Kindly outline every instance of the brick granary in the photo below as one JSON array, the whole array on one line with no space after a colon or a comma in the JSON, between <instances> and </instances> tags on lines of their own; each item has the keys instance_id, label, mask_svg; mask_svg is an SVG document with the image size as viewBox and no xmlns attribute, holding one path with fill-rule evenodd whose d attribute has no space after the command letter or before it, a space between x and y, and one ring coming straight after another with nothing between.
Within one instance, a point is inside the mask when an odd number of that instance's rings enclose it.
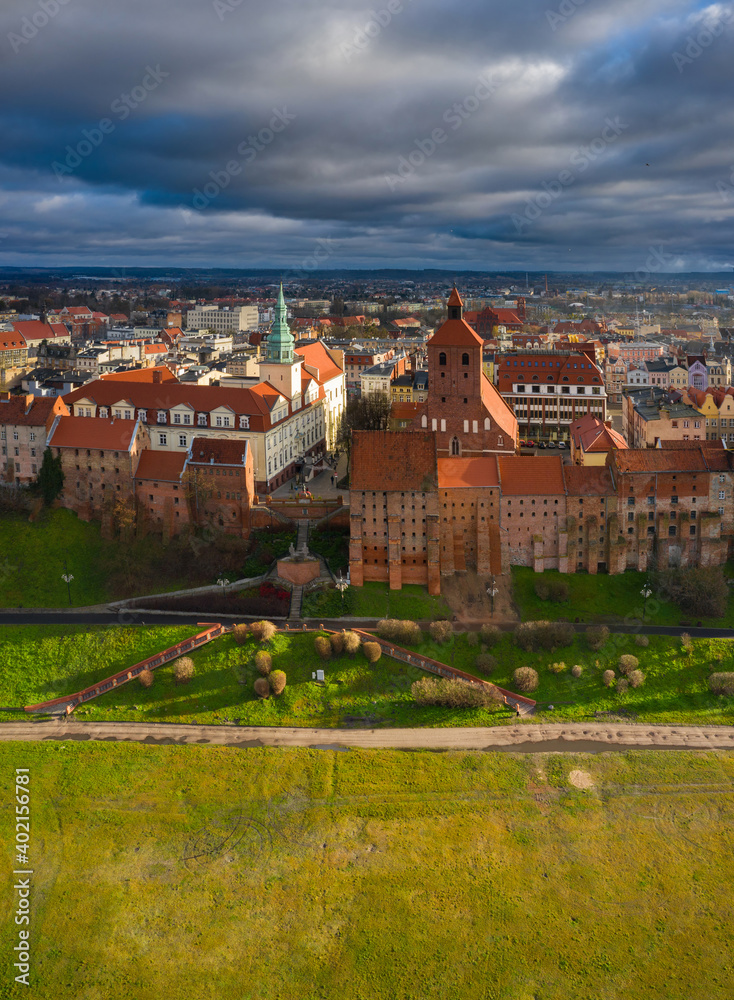
<instances>
[{"instance_id":1,"label":"brick granary","mask_svg":"<svg viewBox=\"0 0 734 1000\"><path fill-rule=\"evenodd\" d=\"M564 466L562 456L517 456L517 421L486 379L473 378L471 339L463 329L459 293L453 293L454 313L429 343L429 396L408 430L354 432L350 500L350 572L353 585L382 580L397 590L405 583L425 584L433 595L440 592L441 578L470 570L483 575L508 573L512 564L564 572L620 573L629 568L641 570L723 564L734 547L733 457L717 442L683 443L660 449L610 451L606 466Z\"/></svg>"}]
</instances>

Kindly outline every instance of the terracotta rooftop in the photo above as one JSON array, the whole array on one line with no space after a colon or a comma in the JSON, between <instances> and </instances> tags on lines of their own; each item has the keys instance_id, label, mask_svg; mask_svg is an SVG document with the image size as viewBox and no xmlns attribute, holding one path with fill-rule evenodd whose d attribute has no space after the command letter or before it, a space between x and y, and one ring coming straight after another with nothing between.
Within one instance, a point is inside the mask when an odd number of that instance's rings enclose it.
<instances>
[{"instance_id":1,"label":"terracotta rooftop","mask_svg":"<svg viewBox=\"0 0 734 1000\"><path fill-rule=\"evenodd\" d=\"M136 420L112 419L95 419L84 417L62 416L52 431L48 444L52 447L128 451L133 443L136 424Z\"/></svg>"},{"instance_id":2,"label":"terracotta rooftop","mask_svg":"<svg viewBox=\"0 0 734 1000\"><path fill-rule=\"evenodd\" d=\"M136 479L152 481L179 482L185 466L186 454L173 452L159 451L153 451L146 449L141 454L134 477Z\"/></svg>"},{"instance_id":3,"label":"terracotta rooftop","mask_svg":"<svg viewBox=\"0 0 734 1000\"><path fill-rule=\"evenodd\" d=\"M563 461L561 455L555 456L499 456L497 460L503 496L513 496L565 494L565 485L563 475Z\"/></svg>"},{"instance_id":4,"label":"terracotta rooftop","mask_svg":"<svg viewBox=\"0 0 734 1000\"><path fill-rule=\"evenodd\" d=\"M0 397L0 424L4 425L25 426L45 426L54 407L59 397L34 397L30 395L16 395L2 394L6 398Z\"/></svg>"},{"instance_id":5,"label":"terracotta rooftop","mask_svg":"<svg viewBox=\"0 0 734 1000\"><path fill-rule=\"evenodd\" d=\"M702 448L707 451L721 451L725 450L723 442L720 438L713 440L699 441L663 440L659 441L659 448L666 450L690 450Z\"/></svg>"},{"instance_id":6,"label":"terracotta rooftop","mask_svg":"<svg viewBox=\"0 0 734 1000\"><path fill-rule=\"evenodd\" d=\"M437 477L435 433L427 431L353 431L351 464L352 470L351 490L390 491L424 491L436 488Z\"/></svg>"},{"instance_id":7,"label":"terracotta rooftop","mask_svg":"<svg viewBox=\"0 0 734 1000\"><path fill-rule=\"evenodd\" d=\"M627 449L628 445L623 436L592 414L587 414L570 424L570 434L577 448L581 448L582 451L596 453L609 451L613 449Z\"/></svg>"},{"instance_id":8,"label":"terracotta rooftop","mask_svg":"<svg viewBox=\"0 0 734 1000\"><path fill-rule=\"evenodd\" d=\"M499 481L496 460L494 456L472 458L449 457L438 459L438 482L439 488L470 488L495 487L499 486Z\"/></svg>"},{"instance_id":9,"label":"terracotta rooftop","mask_svg":"<svg viewBox=\"0 0 734 1000\"><path fill-rule=\"evenodd\" d=\"M708 472L710 467L703 449L699 448L673 450L651 449L628 450L621 452L613 452L611 460L621 474L684 472ZM715 461L715 452L711 454Z\"/></svg>"},{"instance_id":10,"label":"terracotta rooftop","mask_svg":"<svg viewBox=\"0 0 734 1000\"><path fill-rule=\"evenodd\" d=\"M20 333L27 342L38 342L45 340L52 342L55 340L70 337L69 331L63 323L44 323L37 320L32 321L23 321L13 322L12 325L16 332Z\"/></svg>"},{"instance_id":11,"label":"terracotta rooftop","mask_svg":"<svg viewBox=\"0 0 734 1000\"><path fill-rule=\"evenodd\" d=\"M343 370L336 363L327 349L320 340L295 348L295 353L303 360L304 364L317 371L317 380L322 384L343 374Z\"/></svg>"},{"instance_id":12,"label":"terracotta rooftop","mask_svg":"<svg viewBox=\"0 0 734 1000\"><path fill-rule=\"evenodd\" d=\"M236 466L243 466L246 460L248 448L248 440L233 440L218 438L195 437L191 443L189 464L206 464Z\"/></svg>"},{"instance_id":13,"label":"terracotta rooftop","mask_svg":"<svg viewBox=\"0 0 734 1000\"><path fill-rule=\"evenodd\" d=\"M447 319L436 332L427 342L429 347L476 346L483 347L483 340L464 319Z\"/></svg>"},{"instance_id":14,"label":"terracotta rooftop","mask_svg":"<svg viewBox=\"0 0 734 1000\"><path fill-rule=\"evenodd\" d=\"M174 373L166 365L160 365L136 370L130 370L100 375L99 379L108 382L124 382L147 383L179 382Z\"/></svg>"},{"instance_id":15,"label":"terracotta rooftop","mask_svg":"<svg viewBox=\"0 0 734 1000\"><path fill-rule=\"evenodd\" d=\"M595 496L616 495L609 467L597 466L580 466L564 465L563 470L567 494L571 496Z\"/></svg>"}]
</instances>

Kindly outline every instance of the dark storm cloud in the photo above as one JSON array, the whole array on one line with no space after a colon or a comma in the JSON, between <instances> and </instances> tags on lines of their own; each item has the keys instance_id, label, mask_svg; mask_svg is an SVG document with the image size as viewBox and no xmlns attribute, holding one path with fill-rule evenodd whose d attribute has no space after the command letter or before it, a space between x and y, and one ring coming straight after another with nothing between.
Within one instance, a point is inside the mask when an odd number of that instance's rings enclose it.
<instances>
[{"instance_id":1,"label":"dark storm cloud","mask_svg":"<svg viewBox=\"0 0 734 1000\"><path fill-rule=\"evenodd\" d=\"M734 23L732 4L704 6L684 0L532 0L516 5L475 0L457 6L447 0L377 0L376 4L189 0L151 4L142 0L11 0L1 12L0 147L0 258L10 262L95 259L99 262L292 264L312 252L316 239L334 240L326 266L385 264L482 267L606 267L633 269L651 245L664 245L679 267L720 267L731 258L731 207L720 191L734 164L733 123L727 87Z\"/></svg>"}]
</instances>

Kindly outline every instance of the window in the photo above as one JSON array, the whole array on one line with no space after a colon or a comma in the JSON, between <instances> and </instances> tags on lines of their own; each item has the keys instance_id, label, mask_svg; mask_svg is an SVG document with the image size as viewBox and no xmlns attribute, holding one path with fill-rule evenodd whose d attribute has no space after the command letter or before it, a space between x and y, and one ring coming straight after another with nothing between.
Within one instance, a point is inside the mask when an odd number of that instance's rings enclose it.
<instances>
[{"instance_id":1,"label":"window","mask_svg":"<svg viewBox=\"0 0 734 1000\"><path fill-rule=\"evenodd\" d=\"M725 499L726 494L724 490L720 490L718 494L718 498L721 500Z\"/></svg>"},{"instance_id":2,"label":"window","mask_svg":"<svg viewBox=\"0 0 734 1000\"><path fill-rule=\"evenodd\" d=\"M239 419L239 423L240 429L249 429L249 416L245 415L241 415ZM427 418L423 417L423 421Z\"/></svg>"},{"instance_id":3,"label":"window","mask_svg":"<svg viewBox=\"0 0 734 1000\"><path fill-rule=\"evenodd\" d=\"M207 427L207 415L204 413L199 413L197 420L198 426Z\"/></svg>"},{"instance_id":4,"label":"window","mask_svg":"<svg viewBox=\"0 0 734 1000\"><path fill-rule=\"evenodd\" d=\"M187 445L187 439L185 434L181 434L178 439L179 447L186 447Z\"/></svg>"},{"instance_id":5,"label":"window","mask_svg":"<svg viewBox=\"0 0 734 1000\"><path fill-rule=\"evenodd\" d=\"M446 366L447 362L447 358L445 352L441 352L439 355L439 365L442 366Z\"/></svg>"},{"instance_id":6,"label":"window","mask_svg":"<svg viewBox=\"0 0 734 1000\"><path fill-rule=\"evenodd\" d=\"M677 532L677 526L675 525L670 525L668 529L668 534L671 538L672 537L676 536Z\"/></svg>"},{"instance_id":7,"label":"window","mask_svg":"<svg viewBox=\"0 0 734 1000\"><path fill-rule=\"evenodd\" d=\"M157 422L160 424L165 424L167 421L167 415L166 411L159 410L157 414Z\"/></svg>"},{"instance_id":8,"label":"window","mask_svg":"<svg viewBox=\"0 0 734 1000\"><path fill-rule=\"evenodd\" d=\"M461 362L462 366L468 366L469 364L469 357L468 353L463 353L462 355Z\"/></svg>"},{"instance_id":9,"label":"window","mask_svg":"<svg viewBox=\"0 0 734 1000\"><path fill-rule=\"evenodd\" d=\"M163 433L159 434L159 445L162 446L166 446L167 444L167 434Z\"/></svg>"}]
</instances>

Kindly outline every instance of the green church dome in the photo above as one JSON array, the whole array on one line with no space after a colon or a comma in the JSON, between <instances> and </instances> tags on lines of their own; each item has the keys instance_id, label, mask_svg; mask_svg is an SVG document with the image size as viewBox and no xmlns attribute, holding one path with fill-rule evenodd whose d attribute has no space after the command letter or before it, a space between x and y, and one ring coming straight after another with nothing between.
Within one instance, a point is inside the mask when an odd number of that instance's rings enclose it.
<instances>
[{"instance_id":1,"label":"green church dome","mask_svg":"<svg viewBox=\"0 0 734 1000\"><path fill-rule=\"evenodd\" d=\"M282 284L281 282L275 313L275 319L270 333L266 342L266 361L285 364L292 364L294 360L294 338L290 331L287 320L287 309L284 297Z\"/></svg>"}]
</instances>

